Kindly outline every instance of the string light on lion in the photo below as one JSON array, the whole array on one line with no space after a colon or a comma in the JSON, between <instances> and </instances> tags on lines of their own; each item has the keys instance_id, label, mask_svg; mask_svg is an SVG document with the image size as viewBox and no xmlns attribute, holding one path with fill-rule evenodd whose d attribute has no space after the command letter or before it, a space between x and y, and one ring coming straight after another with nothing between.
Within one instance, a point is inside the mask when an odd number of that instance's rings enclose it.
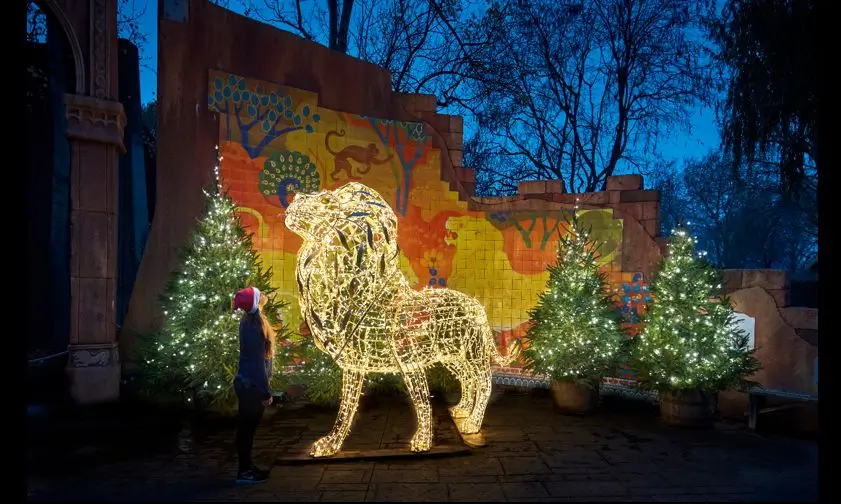
<instances>
[{"instance_id":1,"label":"string light on lion","mask_svg":"<svg viewBox=\"0 0 841 504\"><path fill-rule=\"evenodd\" d=\"M506 365L517 357L519 348L515 339L504 356L499 353L483 306L472 297L451 289L413 289L399 268L399 248L397 242L397 218L390 206L378 193L363 184L352 182L332 191L297 195L286 211L285 225L304 240L297 256L296 272L301 312L312 333L316 346L335 360L343 374L339 410L333 429L313 444L310 454L316 457L332 456L340 451L356 413L366 375L370 373L393 373L402 375L417 417L416 431L410 441L410 449L417 452L428 451L433 443L432 414L425 370L439 362L451 372L461 384L461 401L449 410L463 434L474 434L480 431L492 386L491 361Z\"/></svg>"}]
</instances>

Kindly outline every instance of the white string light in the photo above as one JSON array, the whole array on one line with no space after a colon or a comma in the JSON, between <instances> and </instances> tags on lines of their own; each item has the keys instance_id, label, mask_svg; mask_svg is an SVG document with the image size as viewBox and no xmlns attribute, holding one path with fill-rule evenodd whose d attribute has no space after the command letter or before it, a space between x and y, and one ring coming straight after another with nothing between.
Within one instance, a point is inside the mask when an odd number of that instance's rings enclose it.
<instances>
[{"instance_id":1,"label":"white string light","mask_svg":"<svg viewBox=\"0 0 841 504\"><path fill-rule=\"evenodd\" d=\"M416 413L417 429L410 442L411 451L428 451L433 443L432 416L425 370L439 363L451 371L461 384L461 401L450 410L462 431L467 434L480 432L492 385L491 360L505 366L517 357L519 348L515 339L504 357L499 353L483 307L476 299L457 291L442 288L413 290L400 269L396 214L379 194L363 184L352 182L332 191L297 195L286 211L286 227L303 238L303 244L298 252L296 270L301 312L313 335L316 346L335 360L343 374L339 412L333 430L312 445L311 455L317 457L331 456L339 451L350 430L359 402L365 377L370 373L394 373L402 376Z\"/></svg>"},{"instance_id":2,"label":"white string light","mask_svg":"<svg viewBox=\"0 0 841 504\"><path fill-rule=\"evenodd\" d=\"M635 347L634 358L640 377L649 387L663 390L676 389L719 389L752 373L758 366L750 351L744 331L734 326L734 311L725 298L717 297L722 288L714 269L703 261L704 253L692 254L697 240L682 228L674 229L669 249L651 289L657 300L647 315L645 325L638 336L638 343Z\"/></svg>"}]
</instances>

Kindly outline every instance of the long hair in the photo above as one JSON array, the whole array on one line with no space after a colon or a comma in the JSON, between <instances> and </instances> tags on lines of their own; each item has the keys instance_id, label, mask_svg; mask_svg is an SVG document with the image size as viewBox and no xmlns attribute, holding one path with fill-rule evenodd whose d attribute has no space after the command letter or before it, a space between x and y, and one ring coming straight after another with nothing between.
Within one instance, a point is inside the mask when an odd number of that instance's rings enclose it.
<instances>
[{"instance_id":1,"label":"long hair","mask_svg":"<svg viewBox=\"0 0 841 504\"><path fill-rule=\"evenodd\" d=\"M249 322L256 325L259 322L261 328L261 332L264 340L264 356L266 360L273 358L275 350L276 333L263 311L263 307L266 301L265 295L261 293L257 311L246 315Z\"/></svg>"},{"instance_id":2,"label":"long hair","mask_svg":"<svg viewBox=\"0 0 841 504\"><path fill-rule=\"evenodd\" d=\"M275 349L276 333L261 308L258 312L260 319L264 339L265 353L265 358L270 359L274 357Z\"/></svg>"}]
</instances>

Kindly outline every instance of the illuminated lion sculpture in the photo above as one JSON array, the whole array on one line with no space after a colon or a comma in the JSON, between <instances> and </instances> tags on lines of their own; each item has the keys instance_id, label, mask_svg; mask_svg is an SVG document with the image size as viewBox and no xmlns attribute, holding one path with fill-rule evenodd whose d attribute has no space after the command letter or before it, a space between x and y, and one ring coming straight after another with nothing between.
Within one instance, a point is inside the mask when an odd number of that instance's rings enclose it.
<instances>
[{"instance_id":1,"label":"illuminated lion sculpture","mask_svg":"<svg viewBox=\"0 0 841 504\"><path fill-rule=\"evenodd\" d=\"M297 278L300 308L319 349L333 358L343 372L339 412L333 430L312 445L311 456L332 456L340 450L355 416L367 373L399 373L403 378L417 416L417 429L410 442L411 451L429 451L433 440L432 413L425 370L438 362L450 370L461 384L461 401L450 410L463 434L479 433L492 387L491 360L504 365L516 358L519 346L510 347L505 357L499 353L484 309L477 300L457 291L446 289L413 290L399 268L399 249L397 245L397 218L390 206L377 192L355 181L332 191L297 195L286 211L285 224L304 239L297 256Z\"/></svg>"}]
</instances>

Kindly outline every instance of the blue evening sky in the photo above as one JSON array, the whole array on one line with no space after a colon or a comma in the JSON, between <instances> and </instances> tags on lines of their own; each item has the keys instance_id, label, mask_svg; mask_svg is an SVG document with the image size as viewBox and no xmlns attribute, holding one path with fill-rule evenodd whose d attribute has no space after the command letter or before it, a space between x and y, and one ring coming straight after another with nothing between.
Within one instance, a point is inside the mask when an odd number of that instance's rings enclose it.
<instances>
[{"instance_id":1,"label":"blue evening sky","mask_svg":"<svg viewBox=\"0 0 841 504\"><path fill-rule=\"evenodd\" d=\"M690 120L691 128L691 134L680 130L670 137L659 141L659 150L662 157L667 160L671 159L677 161L677 167L681 168L686 157L700 158L711 150L719 146L720 138L713 110L708 108L698 108L692 115ZM149 101L155 96L157 85L157 0L135 0L137 9L144 11L139 21L141 30L148 35L148 40L143 51L140 72L141 97L144 104ZM236 12L242 13L240 2L230 2L230 9ZM147 3L144 10L143 2Z\"/></svg>"}]
</instances>

